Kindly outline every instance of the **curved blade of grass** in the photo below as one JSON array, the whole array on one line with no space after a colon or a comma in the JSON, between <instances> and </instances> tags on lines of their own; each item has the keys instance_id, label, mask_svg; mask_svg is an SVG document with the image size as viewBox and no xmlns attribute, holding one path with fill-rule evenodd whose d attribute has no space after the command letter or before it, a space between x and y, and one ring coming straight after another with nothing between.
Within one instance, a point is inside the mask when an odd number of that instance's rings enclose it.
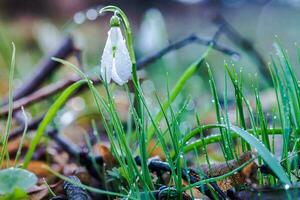
<instances>
[{"instance_id":1,"label":"curved blade of grass","mask_svg":"<svg viewBox=\"0 0 300 200\"><path fill-rule=\"evenodd\" d=\"M256 151L270 168L274 173L280 180L282 183L286 184L290 184L290 181L287 176L283 168L280 164L280 163L273 155L265 146L265 145L254 136L246 131L238 127L232 125L228 127L228 126L221 124L214 124L210 125L206 125L201 127L202 131L213 128L223 128L228 129L228 128L233 132L242 138L250 145L256 149ZM219 141L220 138L211 136L211 139L210 137L211 142L215 142ZM191 134L188 134L188 137L184 139L186 142L195 131Z\"/></svg>"},{"instance_id":2,"label":"curved blade of grass","mask_svg":"<svg viewBox=\"0 0 300 200\"><path fill-rule=\"evenodd\" d=\"M189 143L184 146L184 152L187 153L194 150L195 148L202 147L209 144L221 142L222 138L221 134L214 134L204 138L198 139L190 143ZM210 128L216 128L217 125L211 124L213 125L205 125L201 127L199 128L197 128L191 131L187 136L189 136L184 138L184 139L186 143L188 138L191 139L191 136L194 135L200 135L201 133L201 128L203 127L203 130L206 130ZM268 129L267 131L268 135L279 135L283 134L283 130L274 128L275 129ZM231 131L229 134L230 134L232 139L235 139L239 137L236 133ZM260 129L257 130L257 135L261 135L262 134L262 130ZM253 134L254 132L254 130L252 129L248 129L247 132Z\"/></svg>"},{"instance_id":3,"label":"curved blade of grass","mask_svg":"<svg viewBox=\"0 0 300 200\"><path fill-rule=\"evenodd\" d=\"M279 162L273 155L266 147L265 145L261 143L258 139L246 131L238 127L234 126L230 126L230 129L236 133L252 146L256 149L256 151L262 158L265 162L272 170L280 180L282 183L287 184L291 184L291 183L285 172L283 168L280 164Z\"/></svg>"},{"instance_id":4,"label":"curved blade of grass","mask_svg":"<svg viewBox=\"0 0 300 200\"><path fill-rule=\"evenodd\" d=\"M27 152L24 159L24 163L23 168L27 168L28 165L36 148L39 143L44 132L48 125L53 119L58 111L64 104L66 101L70 96L72 94L81 86L88 82L85 80L81 80L77 82L68 87L58 98L50 108L46 114L44 118L40 124L35 135Z\"/></svg>"}]
</instances>

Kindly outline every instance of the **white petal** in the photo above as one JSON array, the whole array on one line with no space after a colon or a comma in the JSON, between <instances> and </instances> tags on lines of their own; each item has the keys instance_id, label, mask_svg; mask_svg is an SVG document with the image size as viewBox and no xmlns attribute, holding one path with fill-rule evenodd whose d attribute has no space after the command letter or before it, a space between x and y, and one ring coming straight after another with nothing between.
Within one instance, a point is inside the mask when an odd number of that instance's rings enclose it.
<instances>
[{"instance_id":1,"label":"white petal","mask_svg":"<svg viewBox=\"0 0 300 200\"><path fill-rule=\"evenodd\" d=\"M112 73L112 79L116 82L121 85L127 82L131 76L132 67L132 63L130 59L129 53L124 39L123 38L120 28L116 27L112 27L117 30L113 32L117 32L116 37L117 39L115 57L115 65L114 65L116 73ZM121 79L121 83L120 81Z\"/></svg>"},{"instance_id":2,"label":"white petal","mask_svg":"<svg viewBox=\"0 0 300 200\"><path fill-rule=\"evenodd\" d=\"M114 57L113 61L112 74L111 72L112 78L117 84L122 85L128 81L123 81L119 76L116 71L116 67L115 62L116 64L115 60L116 61Z\"/></svg>"},{"instance_id":3,"label":"white petal","mask_svg":"<svg viewBox=\"0 0 300 200\"><path fill-rule=\"evenodd\" d=\"M108 33L108 38L106 42L101 61L101 75L104 81L105 79L108 84L112 78L117 84L122 85L128 81L131 75L132 67L132 65L125 41L122 35L121 29L118 27L112 27ZM115 48L115 50L112 49Z\"/></svg>"},{"instance_id":4,"label":"white petal","mask_svg":"<svg viewBox=\"0 0 300 200\"><path fill-rule=\"evenodd\" d=\"M112 48L113 46L111 42L111 29L108 33L108 38L105 45L102 56L101 61L101 75L102 79L106 81L108 83L110 83L112 71L113 61L113 55Z\"/></svg>"},{"instance_id":5,"label":"white petal","mask_svg":"<svg viewBox=\"0 0 300 200\"><path fill-rule=\"evenodd\" d=\"M109 39L110 39L113 46L117 46L118 40L123 39L122 33L120 27L111 27L111 28L109 32Z\"/></svg>"}]
</instances>

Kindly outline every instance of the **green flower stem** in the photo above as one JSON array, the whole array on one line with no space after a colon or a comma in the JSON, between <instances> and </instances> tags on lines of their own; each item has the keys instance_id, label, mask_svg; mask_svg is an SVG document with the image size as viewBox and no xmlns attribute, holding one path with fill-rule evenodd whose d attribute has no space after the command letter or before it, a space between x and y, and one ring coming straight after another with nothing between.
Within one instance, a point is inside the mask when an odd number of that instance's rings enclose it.
<instances>
[{"instance_id":1,"label":"green flower stem","mask_svg":"<svg viewBox=\"0 0 300 200\"><path fill-rule=\"evenodd\" d=\"M137 68L134 50L132 32L129 21L125 13L119 8L115 6L107 6L103 8L98 12L101 14L105 12L113 12L120 16L125 28L126 40L127 47L128 49L132 64L132 79L134 86L135 102L136 100L137 106L137 112L138 116L141 121L140 134L139 138L140 148L139 148L142 160L141 159L143 173L145 177L145 179L151 189L155 189L154 188L150 174L147 164L147 160L148 156L147 154L146 137L146 132L143 127L144 123L143 105L139 94L140 86L139 80L137 74Z\"/></svg>"},{"instance_id":2,"label":"green flower stem","mask_svg":"<svg viewBox=\"0 0 300 200\"><path fill-rule=\"evenodd\" d=\"M212 48L211 46L210 46L203 55L203 56L191 65L190 66L183 74L172 90L170 94L170 99L166 100L163 104L162 107L165 111L170 107L171 103L175 100L178 95L182 90L186 82L197 72L199 68L202 64ZM155 127L152 125L151 125L148 130L148 140L149 142L152 138L155 132ZM162 110L156 115L155 119L155 123L158 124L159 124L162 119L163 115L163 111Z\"/></svg>"}]
</instances>

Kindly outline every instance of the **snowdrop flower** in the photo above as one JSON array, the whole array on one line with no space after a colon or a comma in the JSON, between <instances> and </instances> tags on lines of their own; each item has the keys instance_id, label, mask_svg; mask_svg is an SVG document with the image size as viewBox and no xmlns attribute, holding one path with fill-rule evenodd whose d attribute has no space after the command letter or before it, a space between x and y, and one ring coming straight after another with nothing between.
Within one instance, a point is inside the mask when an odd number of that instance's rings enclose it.
<instances>
[{"instance_id":1,"label":"snowdrop flower","mask_svg":"<svg viewBox=\"0 0 300 200\"><path fill-rule=\"evenodd\" d=\"M110 83L111 79L118 84L122 85L128 81L131 76L132 64L128 50L120 28L120 19L115 15L111 17L110 25L111 27L108 33L108 37L103 52L101 60L101 75L103 79L108 83Z\"/></svg>"}]
</instances>

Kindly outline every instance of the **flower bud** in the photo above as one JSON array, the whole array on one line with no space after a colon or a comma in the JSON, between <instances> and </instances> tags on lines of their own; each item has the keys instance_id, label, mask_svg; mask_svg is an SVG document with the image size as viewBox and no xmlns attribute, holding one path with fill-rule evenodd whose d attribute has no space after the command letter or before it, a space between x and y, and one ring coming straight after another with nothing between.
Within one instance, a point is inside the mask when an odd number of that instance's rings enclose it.
<instances>
[{"instance_id":1,"label":"flower bud","mask_svg":"<svg viewBox=\"0 0 300 200\"><path fill-rule=\"evenodd\" d=\"M113 27L119 27L120 25L120 20L118 16L114 15L113 15L110 20L110 26Z\"/></svg>"}]
</instances>

